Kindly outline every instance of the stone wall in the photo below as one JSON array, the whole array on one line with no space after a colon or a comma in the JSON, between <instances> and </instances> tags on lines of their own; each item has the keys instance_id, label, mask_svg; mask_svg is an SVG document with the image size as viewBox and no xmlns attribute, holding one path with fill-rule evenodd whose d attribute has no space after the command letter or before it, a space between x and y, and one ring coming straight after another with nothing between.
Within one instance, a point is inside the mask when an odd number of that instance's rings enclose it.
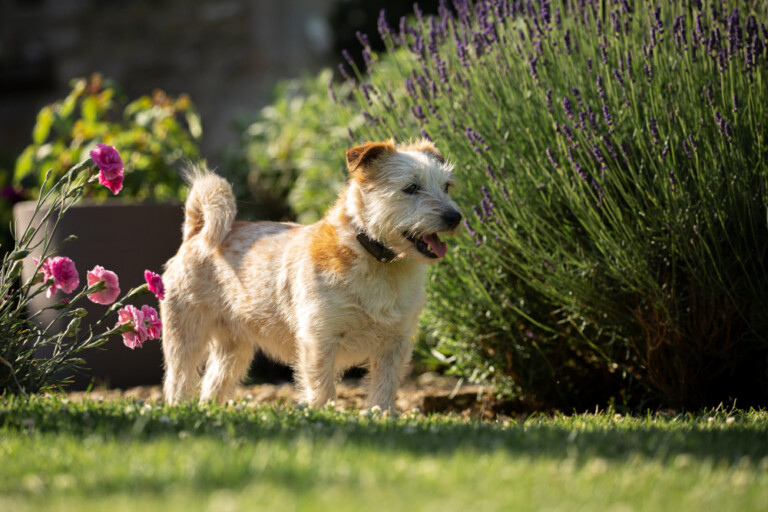
<instances>
[{"instance_id":1,"label":"stone wall","mask_svg":"<svg viewBox=\"0 0 768 512\"><path fill-rule=\"evenodd\" d=\"M280 78L298 76L304 71L315 71L323 65L339 60L331 56L332 40L326 19L336 0L0 0L0 167L11 168L9 163L28 142L37 111L47 103L66 94L70 79L98 72L117 80L131 99L159 87L171 94L189 93L202 115L204 134L202 154L215 162L218 150L235 137L230 124L239 115L252 114L269 101L272 85Z\"/></svg>"}]
</instances>

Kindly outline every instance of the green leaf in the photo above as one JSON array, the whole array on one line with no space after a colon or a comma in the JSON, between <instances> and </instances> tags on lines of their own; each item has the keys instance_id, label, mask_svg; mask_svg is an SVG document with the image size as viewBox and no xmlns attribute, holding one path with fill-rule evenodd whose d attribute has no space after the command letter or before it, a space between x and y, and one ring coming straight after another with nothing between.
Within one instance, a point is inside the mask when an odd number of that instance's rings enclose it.
<instances>
[{"instance_id":1,"label":"green leaf","mask_svg":"<svg viewBox=\"0 0 768 512\"><path fill-rule=\"evenodd\" d=\"M17 159L14 174L14 181L18 183L30 174L33 170L34 162L35 146L29 145Z\"/></svg>"},{"instance_id":2,"label":"green leaf","mask_svg":"<svg viewBox=\"0 0 768 512\"><path fill-rule=\"evenodd\" d=\"M187 122L189 127L190 134L196 139L200 138L202 134L202 128L200 118L195 112L187 112L186 117Z\"/></svg>"},{"instance_id":3,"label":"green leaf","mask_svg":"<svg viewBox=\"0 0 768 512\"><path fill-rule=\"evenodd\" d=\"M81 113L84 120L89 123L95 123L98 118L98 104L97 99L93 96L87 96L83 101L81 107Z\"/></svg>"},{"instance_id":4,"label":"green leaf","mask_svg":"<svg viewBox=\"0 0 768 512\"><path fill-rule=\"evenodd\" d=\"M43 108L38 114L36 123L33 129L32 137L35 144L38 145L42 144L49 136L51 127L54 120L53 110L50 105Z\"/></svg>"}]
</instances>

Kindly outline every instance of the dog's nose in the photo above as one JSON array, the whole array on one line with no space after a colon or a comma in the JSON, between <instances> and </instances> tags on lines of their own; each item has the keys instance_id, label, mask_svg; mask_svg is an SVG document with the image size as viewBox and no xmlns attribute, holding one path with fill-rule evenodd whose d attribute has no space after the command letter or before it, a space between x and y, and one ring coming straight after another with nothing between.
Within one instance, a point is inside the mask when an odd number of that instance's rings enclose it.
<instances>
[{"instance_id":1,"label":"dog's nose","mask_svg":"<svg viewBox=\"0 0 768 512\"><path fill-rule=\"evenodd\" d=\"M462 219L461 213L456 210L452 209L443 213L442 219L445 222L449 229L453 229L458 226L458 225Z\"/></svg>"}]
</instances>

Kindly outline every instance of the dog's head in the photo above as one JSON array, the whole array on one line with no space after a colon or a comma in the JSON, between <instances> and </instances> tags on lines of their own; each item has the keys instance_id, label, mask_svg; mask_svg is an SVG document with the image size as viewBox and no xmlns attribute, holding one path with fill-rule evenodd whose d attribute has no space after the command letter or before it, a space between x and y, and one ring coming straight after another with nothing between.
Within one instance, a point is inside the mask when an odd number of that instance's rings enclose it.
<instances>
[{"instance_id":1,"label":"dog's head","mask_svg":"<svg viewBox=\"0 0 768 512\"><path fill-rule=\"evenodd\" d=\"M366 234L395 252L401 257L424 262L432 262L445 256L447 249L446 244L439 236L444 233L453 234L458 231L462 216L451 196L453 186L452 165L448 164L432 143L426 140L419 140L406 145L395 145L392 141L382 142L369 142L347 150L346 157L350 178L350 186L347 198L347 210L358 225Z\"/></svg>"}]
</instances>

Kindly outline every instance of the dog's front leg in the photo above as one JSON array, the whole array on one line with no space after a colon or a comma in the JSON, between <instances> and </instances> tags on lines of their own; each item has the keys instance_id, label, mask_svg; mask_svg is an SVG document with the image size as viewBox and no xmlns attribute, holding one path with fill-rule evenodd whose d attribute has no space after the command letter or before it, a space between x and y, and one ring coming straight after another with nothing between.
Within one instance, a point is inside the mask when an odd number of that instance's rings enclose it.
<instances>
[{"instance_id":1,"label":"dog's front leg","mask_svg":"<svg viewBox=\"0 0 768 512\"><path fill-rule=\"evenodd\" d=\"M328 341L313 339L304 339L298 345L299 358L296 368L303 401L312 407L317 408L324 406L330 400L336 400L335 376L334 364L336 353L336 344Z\"/></svg>"},{"instance_id":2,"label":"dog's front leg","mask_svg":"<svg viewBox=\"0 0 768 512\"><path fill-rule=\"evenodd\" d=\"M412 345L410 341L410 336L400 336L390 344L385 344L383 350L370 357L370 385L368 397L368 406L379 406L384 410L395 411L395 404L396 394L400 381L411 358L412 350Z\"/></svg>"}]
</instances>

